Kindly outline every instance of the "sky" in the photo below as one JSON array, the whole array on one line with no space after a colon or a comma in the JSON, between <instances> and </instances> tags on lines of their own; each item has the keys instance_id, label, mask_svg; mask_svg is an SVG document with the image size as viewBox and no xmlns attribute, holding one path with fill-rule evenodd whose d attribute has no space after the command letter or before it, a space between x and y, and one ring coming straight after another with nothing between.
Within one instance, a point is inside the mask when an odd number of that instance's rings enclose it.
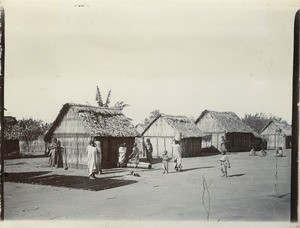
<instances>
[{"instance_id":1,"label":"sky","mask_svg":"<svg viewBox=\"0 0 300 228\"><path fill-rule=\"evenodd\" d=\"M121 100L130 105L123 110L124 114L133 119L134 124L141 122L151 111L158 109L163 113L173 115L184 115L196 118L206 109L217 111L233 111L241 118L247 113L271 113L284 119L291 123L292 109L293 39L293 27L294 17L299 5L298 1L290 0L246 0L242 1L226 0L147 1L143 0L50 0L2 0L6 18L5 101L6 115L12 115L19 119L30 117L48 122L53 122L63 104L70 102L81 104L97 105L95 100L96 86L100 88L104 100L111 89L111 105Z\"/></svg>"}]
</instances>

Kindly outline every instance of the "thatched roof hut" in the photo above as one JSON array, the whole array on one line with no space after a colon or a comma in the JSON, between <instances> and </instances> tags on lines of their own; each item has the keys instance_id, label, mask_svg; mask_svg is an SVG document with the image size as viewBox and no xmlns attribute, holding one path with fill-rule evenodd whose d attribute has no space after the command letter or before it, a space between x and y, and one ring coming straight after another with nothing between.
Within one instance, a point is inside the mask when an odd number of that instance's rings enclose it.
<instances>
[{"instance_id":1,"label":"thatched roof hut","mask_svg":"<svg viewBox=\"0 0 300 228\"><path fill-rule=\"evenodd\" d=\"M262 129L261 134L263 137L267 142L267 148L270 149L274 149L278 147L287 148L291 148L291 142L292 136L291 138L292 132L292 127L285 122L280 122L276 120L272 120Z\"/></svg>"},{"instance_id":2,"label":"thatched roof hut","mask_svg":"<svg viewBox=\"0 0 300 228\"><path fill-rule=\"evenodd\" d=\"M58 138L62 143L68 154L68 163L76 164L76 166L86 164L86 157L83 153L91 138L96 138L101 141L102 150L103 152L104 162L110 163L110 166L115 166L118 155L118 146L122 143L127 142L129 154L135 139L138 134L130 119L125 116L118 108L111 108L97 107L93 106L68 103L63 106L51 127L44 137L45 141L49 142L54 137Z\"/></svg>"},{"instance_id":3,"label":"thatched roof hut","mask_svg":"<svg viewBox=\"0 0 300 228\"><path fill-rule=\"evenodd\" d=\"M206 110L201 113L201 114L195 123L198 124L204 117L204 116L209 114L212 118L216 120L217 124L217 130L219 131L232 132L241 132L252 133L256 136L259 136L252 128L248 126L233 112L221 112ZM210 126L201 126L202 131L205 132L211 132L211 130Z\"/></svg>"},{"instance_id":4,"label":"thatched roof hut","mask_svg":"<svg viewBox=\"0 0 300 228\"><path fill-rule=\"evenodd\" d=\"M226 137L228 141L227 149L231 151L247 151L253 147L256 143L256 137L257 139L261 136L248 126L233 112L219 112L215 111L205 110L200 114L199 118L195 122L198 127L207 135L212 135L212 138L210 144L215 147L219 149L222 136Z\"/></svg>"},{"instance_id":5,"label":"thatched roof hut","mask_svg":"<svg viewBox=\"0 0 300 228\"><path fill-rule=\"evenodd\" d=\"M71 103L67 103L63 105L63 106L48 132L47 132L45 136L45 140L48 141L53 133L61 123L67 113L70 112L76 116L88 133L95 136L112 137L134 137L138 134L133 124L129 121L132 121L124 115L120 109L114 108L95 107L95 106L76 104ZM73 129L69 129L71 133Z\"/></svg>"},{"instance_id":6,"label":"thatched roof hut","mask_svg":"<svg viewBox=\"0 0 300 228\"><path fill-rule=\"evenodd\" d=\"M142 134L145 137L150 138L153 145L154 151L154 156L161 156L162 152L167 150L171 156L172 150L171 144L174 137L177 132L181 133L182 142L183 156L199 156L201 151L201 138L203 135L202 131L196 126L193 120L185 116L176 116L172 115L160 114L149 124Z\"/></svg>"}]
</instances>

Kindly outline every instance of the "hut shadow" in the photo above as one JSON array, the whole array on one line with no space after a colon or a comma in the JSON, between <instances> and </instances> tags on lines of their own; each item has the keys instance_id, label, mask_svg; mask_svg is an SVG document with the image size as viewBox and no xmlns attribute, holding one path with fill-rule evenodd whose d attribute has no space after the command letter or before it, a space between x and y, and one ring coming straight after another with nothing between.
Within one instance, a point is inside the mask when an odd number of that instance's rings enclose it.
<instances>
[{"instance_id":1,"label":"hut shadow","mask_svg":"<svg viewBox=\"0 0 300 228\"><path fill-rule=\"evenodd\" d=\"M130 180L116 179L124 176L102 177L91 180L87 177L83 176L77 176L55 175L43 175L49 172L34 172L28 173L8 173L4 179L5 182L10 182L32 184L44 185L56 187L61 187L75 189L79 189L93 191L99 191L124 186L131 184L138 183L134 180Z\"/></svg>"},{"instance_id":2,"label":"hut shadow","mask_svg":"<svg viewBox=\"0 0 300 228\"><path fill-rule=\"evenodd\" d=\"M207 166L205 167L199 167L186 169L182 169L181 173L182 172L185 172L195 170L202 169L215 168L215 166Z\"/></svg>"},{"instance_id":3,"label":"hut shadow","mask_svg":"<svg viewBox=\"0 0 300 228\"><path fill-rule=\"evenodd\" d=\"M238 177L246 175L244 174L235 174L231 175L228 175L228 177Z\"/></svg>"}]
</instances>

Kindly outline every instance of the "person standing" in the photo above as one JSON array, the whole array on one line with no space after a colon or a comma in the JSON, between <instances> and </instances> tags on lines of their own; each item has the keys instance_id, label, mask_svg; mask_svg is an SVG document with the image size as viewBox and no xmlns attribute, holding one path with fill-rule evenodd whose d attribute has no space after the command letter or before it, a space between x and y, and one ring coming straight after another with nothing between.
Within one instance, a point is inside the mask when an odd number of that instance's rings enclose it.
<instances>
[{"instance_id":1,"label":"person standing","mask_svg":"<svg viewBox=\"0 0 300 228\"><path fill-rule=\"evenodd\" d=\"M131 171L131 174L135 175L133 176L138 176L137 169L137 167L139 163L139 150L137 146L137 143L134 143L133 146L132 152L129 156L129 162L135 164L134 170Z\"/></svg>"},{"instance_id":2,"label":"person standing","mask_svg":"<svg viewBox=\"0 0 300 228\"><path fill-rule=\"evenodd\" d=\"M95 146L97 150L98 162L99 175L100 174L102 174L102 157L101 142L97 140L95 142Z\"/></svg>"},{"instance_id":3,"label":"person standing","mask_svg":"<svg viewBox=\"0 0 300 228\"><path fill-rule=\"evenodd\" d=\"M152 143L151 143L149 138L147 138L146 141L145 148L146 152L146 156L149 163L152 164L153 160L152 154L153 150Z\"/></svg>"},{"instance_id":4,"label":"person standing","mask_svg":"<svg viewBox=\"0 0 300 228\"><path fill-rule=\"evenodd\" d=\"M98 165L97 158L98 160L97 150L96 148L93 140L90 140L90 142L86 149L87 157L88 174L90 179L96 179L95 174L99 172L97 163Z\"/></svg>"},{"instance_id":5,"label":"person standing","mask_svg":"<svg viewBox=\"0 0 300 228\"><path fill-rule=\"evenodd\" d=\"M163 174L168 173L169 169L169 162L170 158L168 156L168 152L166 151L164 151L162 159L163 159L162 167L163 169Z\"/></svg>"},{"instance_id":6,"label":"person standing","mask_svg":"<svg viewBox=\"0 0 300 228\"><path fill-rule=\"evenodd\" d=\"M63 152L64 148L61 146L61 142L59 141L58 140L57 153L57 168L63 168Z\"/></svg>"},{"instance_id":7,"label":"person standing","mask_svg":"<svg viewBox=\"0 0 300 228\"><path fill-rule=\"evenodd\" d=\"M126 143L124 143L120 145L119 150L118 166L119 167L124 167L125 165L125 161L127 148L126 147Z\"/></svg>"},{"instance_id":8,"label":"person standing","mask_svg":"<svg viewBox=\"0 0 300 228\"><path fill-rule=\"evenodd\" d=\"M221 154L223 152L227 153L226 145L227 141L226 141L224 136L221 137L221 142L220 146Z\"/></svg>"},{"instance_id":9,"label":"person standing","mask_svg":"<svg viewBox=\"0 0 300 228\"><path fill-rule=\"evenodd\" d=\"M52 142L52 144L51 142L48 148L48 154L50 155L49 160L49 164L51 168L55 167L55 166L57 163L57 156L58 142L57 138L54 138Z\"/></svg>"},{"instance_id":10,"label":"person standing","mask_svg":"<svg viewBox=\"0 0 300 228\"><path fill-rule=\"evenodd\" d=\"M224 151L221 151L222 156L221 157L219 160L220 162L221 170L223 174L222 178L223 177L228 177L227 172L227 168L230 168L231 166L228 158L226 154L227 152L223 150Z\"/></svg>"},{"instance_id":11,"label":"person standing","mask_svg":"<svg viewBox=\"0 0 300 228\"><path fill-rule=\"evenodd\" d=\"M181 173L182 169L182 156L181 152L182 153L181 149L180 142L174 139L172 146L173 146L174 160L174 168L176 171L180 171Z\"/></svg>"}]
</instances>

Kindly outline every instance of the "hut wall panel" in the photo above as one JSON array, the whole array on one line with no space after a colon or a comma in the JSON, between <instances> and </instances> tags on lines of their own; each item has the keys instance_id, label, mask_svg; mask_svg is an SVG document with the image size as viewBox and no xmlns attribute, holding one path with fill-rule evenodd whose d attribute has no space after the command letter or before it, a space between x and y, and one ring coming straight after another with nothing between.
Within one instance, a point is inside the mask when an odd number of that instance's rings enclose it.
<instances>
[{"instance_id":1,"label":"hut wall panel","mask_svg":"<svg viewBox=\"0 0 300 228\"><path fill-rule=\"evenodd\" d=\"M90 140L90 136L88 135L81 135L79 136L75 134L72 135L68 134L55 133L54 136L60 140L62 145L64 148L64 153L63 160L64 158L64 163L66 162L68 166L73 167L79 168L80 165L86 165L87 163L87 159L86 148L88 145Z\"/></svg>"},{"instance_id":2,"label":"hut wall panel","mask_svg":"<svg viewBox=\"0 0 300 228\"><path fill-rule=\"evenodd\" d=\"M174 137L174 135L175 133L173 128L162 118L158 118L149 128L144 134L145 137L156 136L160 137L163 136L170 137Z\"/></svg>"},{"instance_id":3,"label":"hut wall panel","mask_svg":"<svg viewBox=\"0 0 300 228\"><path fill-rule=\"evenodd\" d=\"M73 132L80 133L88 133L86 129L82 123L79 119L78 115L71 109L66 113L66 114L59 126L56 128L55 132L58 133L75 133Z\"/></svg>"},{"instance_id":4,"label":"hut wall panel","mask_svg":"<svg viewBox=\"0 0 300 228\"><path fill-rule=\"evenodd\" d=\"M282 147L284 150L286 147L286 137L282 134L266 134L264 135L263 136L265 140L266 138L267 142L267 149L276 149L278 147Z\"/></svg>"},{"instance_id":5,"label":"hut wall panel","mask_svg":"<svg viewBox=\"0 0 300 228\"><path fill-rule=\"evenodd\" d=\"M223 131L223 130L222 126L218 123L218 121L213 118L209 113L208 113L203 116L203 117L197 124L198 127L204 132L216 132Z\"/></svg>"},{"instance_id":6,"label":"hut wall panel","mask_svg":"<svg viewBox=\"0 0 300 228\"><path fill-rule=\"evenodd\" d=\"M34 154L37 154L44 155L47 148L46 142L45 144L43 137L38 139L31 142L29 142L28 146L24 141L20 141L19 143L20 153L30 152Z\"/></svg>"},{"instance_id":7,"label":"hut wall panel","mask_svg":"<svg viewBox=\"0 0 300 228\"><path fill-rule=\"evenodd\" d=\"M277 129L278 131L278 127L273 123L272 123L260 134L265 135L275 134L276 132Z\"/></svg>"}]
</instances>

